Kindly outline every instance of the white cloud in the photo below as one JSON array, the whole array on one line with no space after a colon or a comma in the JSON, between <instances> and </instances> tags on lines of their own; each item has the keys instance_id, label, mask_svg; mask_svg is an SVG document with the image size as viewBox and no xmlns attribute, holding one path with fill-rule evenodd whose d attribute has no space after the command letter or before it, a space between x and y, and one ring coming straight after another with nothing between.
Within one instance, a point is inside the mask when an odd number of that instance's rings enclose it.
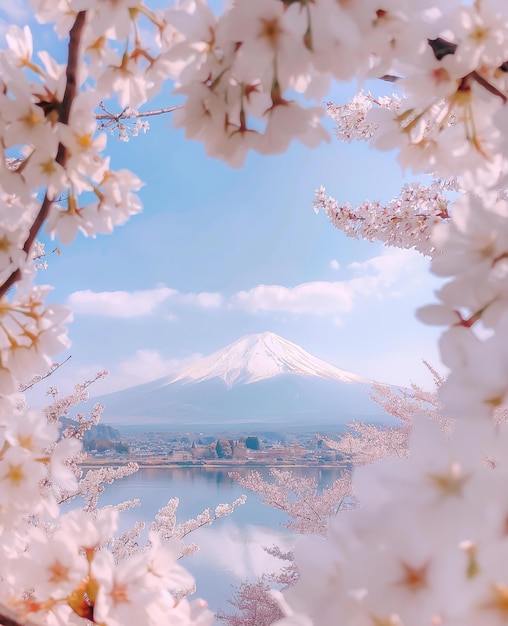
<instances>
[{"instance_id":1,"label":"white cloud","mask_svg":"<svg viewBox=\"0 0 508 626\"><path fill-rule=\"evenodd\" d=\"M348 265L348 269L353 270L360 274L370 273L376 275L382 281L386 283L390 283L399 278L402 274L407 273L409 268L421 267L429 265L422 255L410 250L395 248L385 248L382 254L362 262L354 262Z\"/></svg>"},{"instance_id":2,"label":"white cloud","mask_svg":"<svg viewBox=\"0 0 508 626\"><path fill-rule=\"evenodd\" d=\"M104 292L94 292L90 290L78 291L71 294L68 299L68 303L76 314L98 315L110 317L125 318L132 318L151 314L159 304L178 293L176 290L165 287L159 287L154 289L129 292L124 291Z\"/></svg>"},{"instance_id":3,"label":"white cloud","mask_svg":"<svg viewBox=\"0 0 508 626\"><path fill-rule=\"evenodd\" d=\"M139 349L130 357L111 369L110 373L108 386L110 391L114 389L121 389L153 380L172 374L184 367L198 360L202 355L198 353L193 354L188 357L180 359L174 358L165 359L158 351L151 349Z\"/></svg>"},{"instance_id":4,"label":"white cloud","mask_svg":"<svg viewBox=\"0 0 508 626\"><path fill-rule=\"evenodd\" d=\"M332 270L339 270L340 268L340 264L336 259L332 259L329 265Z\"/></svg>"},{"instance_id":5,"label":"white cloud","mask_svg":"<svg viewBox=\"0 0 508 626\"><path fill-rule=\"evenodd\" d=\"M339 281L316 281L289 287L278 285L259 285L249 290L240 291L233 295L230 302L230 308L246 310L255 313L266 311L287 312L297 314L330 315L335 316L352 311L358 296L381 299L388 295L392 297L399 297L413 288L427 273L427 263L423 258L412 251L393 249L389 249L382 254L362 262L352 263L347 267L357 275L349 280Z\"/></svg>"},{"instance_id":6,"label":"white cloud","mask_svg":"<svg viewBox=\"0 0 508 626\"><path fill-rule=\"evenodd\" d=\"M268 554L262 546L275 544L286 550L290 550L294 547L295 537L263 526L250 526L240 527L229 520L219 527L214 526L205 528L199 534L200 560L211 565L218 566L221 571L225 570L239 580L260 576L268 571L277 571L281 565L280 560Z\"/></svg>"},{"instance_id":7,"label":"white cloud","mask_svg":"<svg viewBox=\"0 0 508 626\"><path fill-rule=\"evenodd\" d=\"M422 256L412 251L391 248L384 250L382 254L362 262L355 262L348 265L352 278L340 281L317 281L304 283L291 287L261 284L247 290L238 291L228 298L217 292L195 292L185 293L163 286L152 289L129 292L125 291L107 292L78 291L69 296L68 303L77 314L89 314L122 318L131 318L152 314L159 305L170 298L172 307L194 307L206 310L221 309L226 303L228 309L247 311L254 314L262 312L273 312L324 316L329 315L336 317L352 311L359 297L383 299L387 297L399 298L416 289L425 281L429 281L428 262ZM177 319L175 311L163 311L169 321ZM330 263L330 267L341 267L334 258Z\"/></svg>"},{"instance_id":8,"label":"white cloud","mask_svg":"<svg viewBox=\"0 0 508 626\"><path fill-rule=\"evenodd\" d=\"M52 376L50 382L59 388L62 394L70 393L74 387L75 383L94 378L96 373L105 369L109 371L109 375L105 378L98 381L90 388L90 396L95 397L168 376L202 358L202 354L194 353L184 358L165 358L156 350L144 348L136 350L136 352L124 360L117 363L105 362L75 367L72 360L56 374ZM38 389L38 393L32 395L36 405L48 404L44 394L46 386Z\"/></svg>"},{"instance_id":9,"label":"white cloud","mask_svg":"<svg viewBox=\"0 0 508 626\"><path fill-rule=\"evenodd\" d=\"M223 302L223 298L220 293L212 292L203 292L199 293L195 293L183 294L181 297L182 302L197 306L201 308L209 309L213 309L220 308Z\"/></svg>"},{"instance_id":10,"label":"white cloud","mask_svg":"<svg viewBox=\"0 0 508 626\"><path fill-rule=\"evenodd\" d=\"M438 280L429 273L429 259L414 251L396 248L386 248L381 255L372 258L360 263L353 263L347 266L361 276L357 280L364 281L363 295L377 295L380 299L387 295L399 298L408 294L422 289L424 285L428 289L431 285L437 285Z\"/></svg>"},{"instance_id":11,"label":"white cloud","mask_svg":"<svg viewBox=\"0 0 508 626\"><path fill-rule=\"evenodd\" d=\"M334 314L351 310L353 303L354 293L346 283L320 281L301 284L291 288L278 285L259 285L247 291L240 291L233 295L231 301L232 307L246 310L255 313L262 311L283 311L297 314L301 313L321 315Z\"/></svg>"},{"instance_id":12,"label":"white cloud","mask_svg":"<svg viewBox=\"0 0 508 626\"><path fill-rule=\"evenodd\" d=\"M165 286L160 286L154 289L131 291L94 292L90 290L78 291L70 294L67 302L76 314L98 315L107 317L130 318L148 315L154 312L157 306L170 298L173 305L184 305L207 309L216 309L222 306L223 298L221 294L215 292L183 293ZM165 316L170 320L177 319L172 311Z\"/></svg>"}]
</instances>

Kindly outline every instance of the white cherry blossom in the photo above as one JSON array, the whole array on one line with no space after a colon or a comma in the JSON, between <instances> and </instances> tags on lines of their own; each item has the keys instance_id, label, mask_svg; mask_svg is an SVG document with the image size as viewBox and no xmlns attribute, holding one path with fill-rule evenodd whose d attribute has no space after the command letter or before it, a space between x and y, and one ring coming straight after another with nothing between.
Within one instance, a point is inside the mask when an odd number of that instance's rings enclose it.
<instances>
[{"instance_id":1,"label":"white cherry blossom","mask_svg":"<svg viewBox=\"0 0 508 626\"><path fill-rule=\"evenodd\" d=\"M294 138L311 148L326 140L319 103L332 76L341 80L385 77L394 82L395 96L359 95L345 106L328 106L342 140L364 139L380 150L395 150L402 167L435 175L428 187L411 182L388 205L367 201L354 210L319 191L314 205L349 235L416 249L432 257L432 271L449 281L436 293L437 302L420 310L423 321L446 326L439 347L450 374L438 392L445 419L457 418L446 438L437 427L416 425L411 440L409 457L385 460L356 472L355 488L364 508L335 516L328 524L327 538L309 538L295 551L302 578L286 595L284 624L366 626L502 625L506 622L508 590L506 526L506 432L497 416L508 403L508 237L506 105L508 98L508 8L504 1L374 0L236 0L217 15L204 0L185 0L166 10L135 0L32 0L32 6L40 23L53 22L58 36L68 39L68 58L60 65L33 37L29 27L9 26L0 56L0 280L0 424L0 616L6 602L19 613L20 623L29 619L42 624L84 624L86 620L106 626L137 624L209 624L211 616L203 601L189 602L175 595L192 580L175 559L193 549L165 543L166 538L181 537L214 518L210 511L178 527L174 524L175 500L169 502L156 520L149 546L133 554L129 552L140 526L116 537L118 510L96 511L101 483L135 470L95 470L82 477L76 464L87 421L81 421L60 440L55 421L85 395L82 387L68 401L54 402L43 415L18 408L14 392L19 382L52 368L52 356L69 345L64 325L70 316L64 307L43 304L48 289L34 286L33 249L40 228L68 245L81 234L109 233L142 209L137 193L143 184L134 173L110 169L106 135L97 132L96 107L107 98L129 112L141 106L171 77L183 103L174 120L187 136L203 142L207 154L239 167L251 149L266 155L285 151ZM86 510L61 516L56 501L69 501L75 490L86 497ZM218 507L216 517L230 509Z\"/></svg>"},{"instance_id":2,"label":"white cherry blossom","mask_svg":"<svg viewBox=\"0 0 508 626\"><path fill-rule=\"evenodd\" d=\"M31 29L27 25L22 29L15 25L11 25L6 32L5 37L7 43L15 65L20 68L28 68L32 69L32 65L31 61L33 52L33 43Z\"/></svg>"},{"instance_id":3,"label":"white cherry blossom","mask_svg":"<svg viewBox=\"0 0 508 626\"><path fill-rule=\"evenodd\" d=\"M35 588L36 600L44 600L51 597L59 599L73 592L87 574L88 566L85 556L79 552L74 538L65 533L58 531L50 538L38 528L31 531L29 551L19 565L23 571L18 573L29 588Z\"/></svg>"}]
</instances>

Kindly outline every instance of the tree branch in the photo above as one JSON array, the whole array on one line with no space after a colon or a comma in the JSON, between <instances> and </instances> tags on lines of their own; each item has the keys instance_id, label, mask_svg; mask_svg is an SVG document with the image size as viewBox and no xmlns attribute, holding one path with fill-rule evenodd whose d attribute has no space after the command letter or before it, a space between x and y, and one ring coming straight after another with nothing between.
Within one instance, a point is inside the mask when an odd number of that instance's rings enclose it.
<instances>
[{"instance_id":1,"label":"tree branch","mask_svg":"<svg viewBox=\"0 0 508 626\"><path fill-rule=\"evenodd\" d=\"M70 31L68 50L68 61L66 71L66 85L64 95L59 108L59 122L68 125L72 105L77 93L77 71L79 59L79 50L82 32L86 19L86 11L80 11ZM28 237L23 247L24 251L28 257L36 237L48 215L55 198L49 197L46 191L41 207L30 229ZM17 267L0 287L0 298L4 295L13 285L21 279L22 271ZM67 155L66 147L60 142L55 161L60 165L65 166Z\"/></svg>"},{"instance_id":2,"label":"tree branch","mask_svg":"<svg viewBox=\"0 0 508 626\"><path fill-rule=\"evenodd\" d=\"M508 100L507 96L498 89L484 78L475 70L471 74L472 78L479 84L483 87L490 93L498 97L499 97L505 105Z\"/></svg>"},{"instance_id":3,"label":"tree branch","mask_svg":"<svg viewBox=\"0 0 508 626\"><path fill-rule=\"evenodd\" d=\"M45 375L38 377L33 381L24 385L20 386L18 390L19 392L23 393L28 390L33 388L34 386L50 376L60 368L71 359L72 355L69 355L63 362L54 364L48 371Z\"/></svg>"},{"instance_id":4,"label":"tree branch","mask_svg":"<svg viewBox=\"0 0 508 626\"><path fill-rule=\"evenodd\" d=\"M101 102L101 107L105 112L101 114L96 114L96 120L102 120L119 121L123 119L131 119L135 118L137 119L170 113L181 108L184 105L177 105L172 107L168 107L147 111L136 111L129 109L124 109L122 112L117 114L107 111Z\"/></svg>"}]
</instances>

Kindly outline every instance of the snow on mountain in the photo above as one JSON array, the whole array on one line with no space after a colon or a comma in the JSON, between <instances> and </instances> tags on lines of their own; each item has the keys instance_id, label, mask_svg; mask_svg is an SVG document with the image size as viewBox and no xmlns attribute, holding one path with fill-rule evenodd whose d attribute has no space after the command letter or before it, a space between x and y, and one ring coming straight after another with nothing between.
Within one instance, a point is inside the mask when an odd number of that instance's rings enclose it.
<instances>
[{"instance_id":1,"label":"snow on mountain","mask_svg":"<svg viewBox=\"0 0 508 626\"><path fill-rule=\"evenodd\" d=\"M243 337L220 350L182 369L178 373L109 394L98 399L105 407L104 418L121 424L138 423L194 424L204 428L219 424L286 424L344 423L352 419L370 419L383 413L370 397L371 381L346 371L313 356L295 344L271 332L267 332Z\"/></svg>"},{"instance_id":2,"label":"snow on mountain","mask_svg":"<svg viewBox=\"0 0 508 626\"><path fill-rule=\"evenodd\" d=\"M313 356L297 345L271 332L264 332L245 336L191 365L183 369L165 384L171 384L178 381L185 383L200 382L214 378L222 378L230 388L236 384L249 384L284 374L335 380L343 382L353 382L368 383L366 379L341 369Z\"/></svg>"}]
</instances>

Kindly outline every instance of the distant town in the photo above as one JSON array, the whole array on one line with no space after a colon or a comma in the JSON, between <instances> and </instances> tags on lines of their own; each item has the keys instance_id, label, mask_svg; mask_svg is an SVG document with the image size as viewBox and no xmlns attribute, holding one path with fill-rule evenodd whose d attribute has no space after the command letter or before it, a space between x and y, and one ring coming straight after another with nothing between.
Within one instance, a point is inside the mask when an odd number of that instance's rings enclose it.
<instances>
[{"instance_id":1,"label":"distant town","mask_svg":"<svg viewBox=\"0 0 508 626\"><path fill-rule=\"evenodd\" d=\"M273 431L266 431L234 435L221 433L215 434L194 432L149 432L133 434L122 434L116 428L101 424L86 433L84 440L84 448L87 453L86 465L120 465L133 461L142 466L201 466L205 465L216 466L243 465L296 466L346 465L347 461L341 453L331 449L314 433L302 433L284 434Z\"/></svg>"}]
</instances>

